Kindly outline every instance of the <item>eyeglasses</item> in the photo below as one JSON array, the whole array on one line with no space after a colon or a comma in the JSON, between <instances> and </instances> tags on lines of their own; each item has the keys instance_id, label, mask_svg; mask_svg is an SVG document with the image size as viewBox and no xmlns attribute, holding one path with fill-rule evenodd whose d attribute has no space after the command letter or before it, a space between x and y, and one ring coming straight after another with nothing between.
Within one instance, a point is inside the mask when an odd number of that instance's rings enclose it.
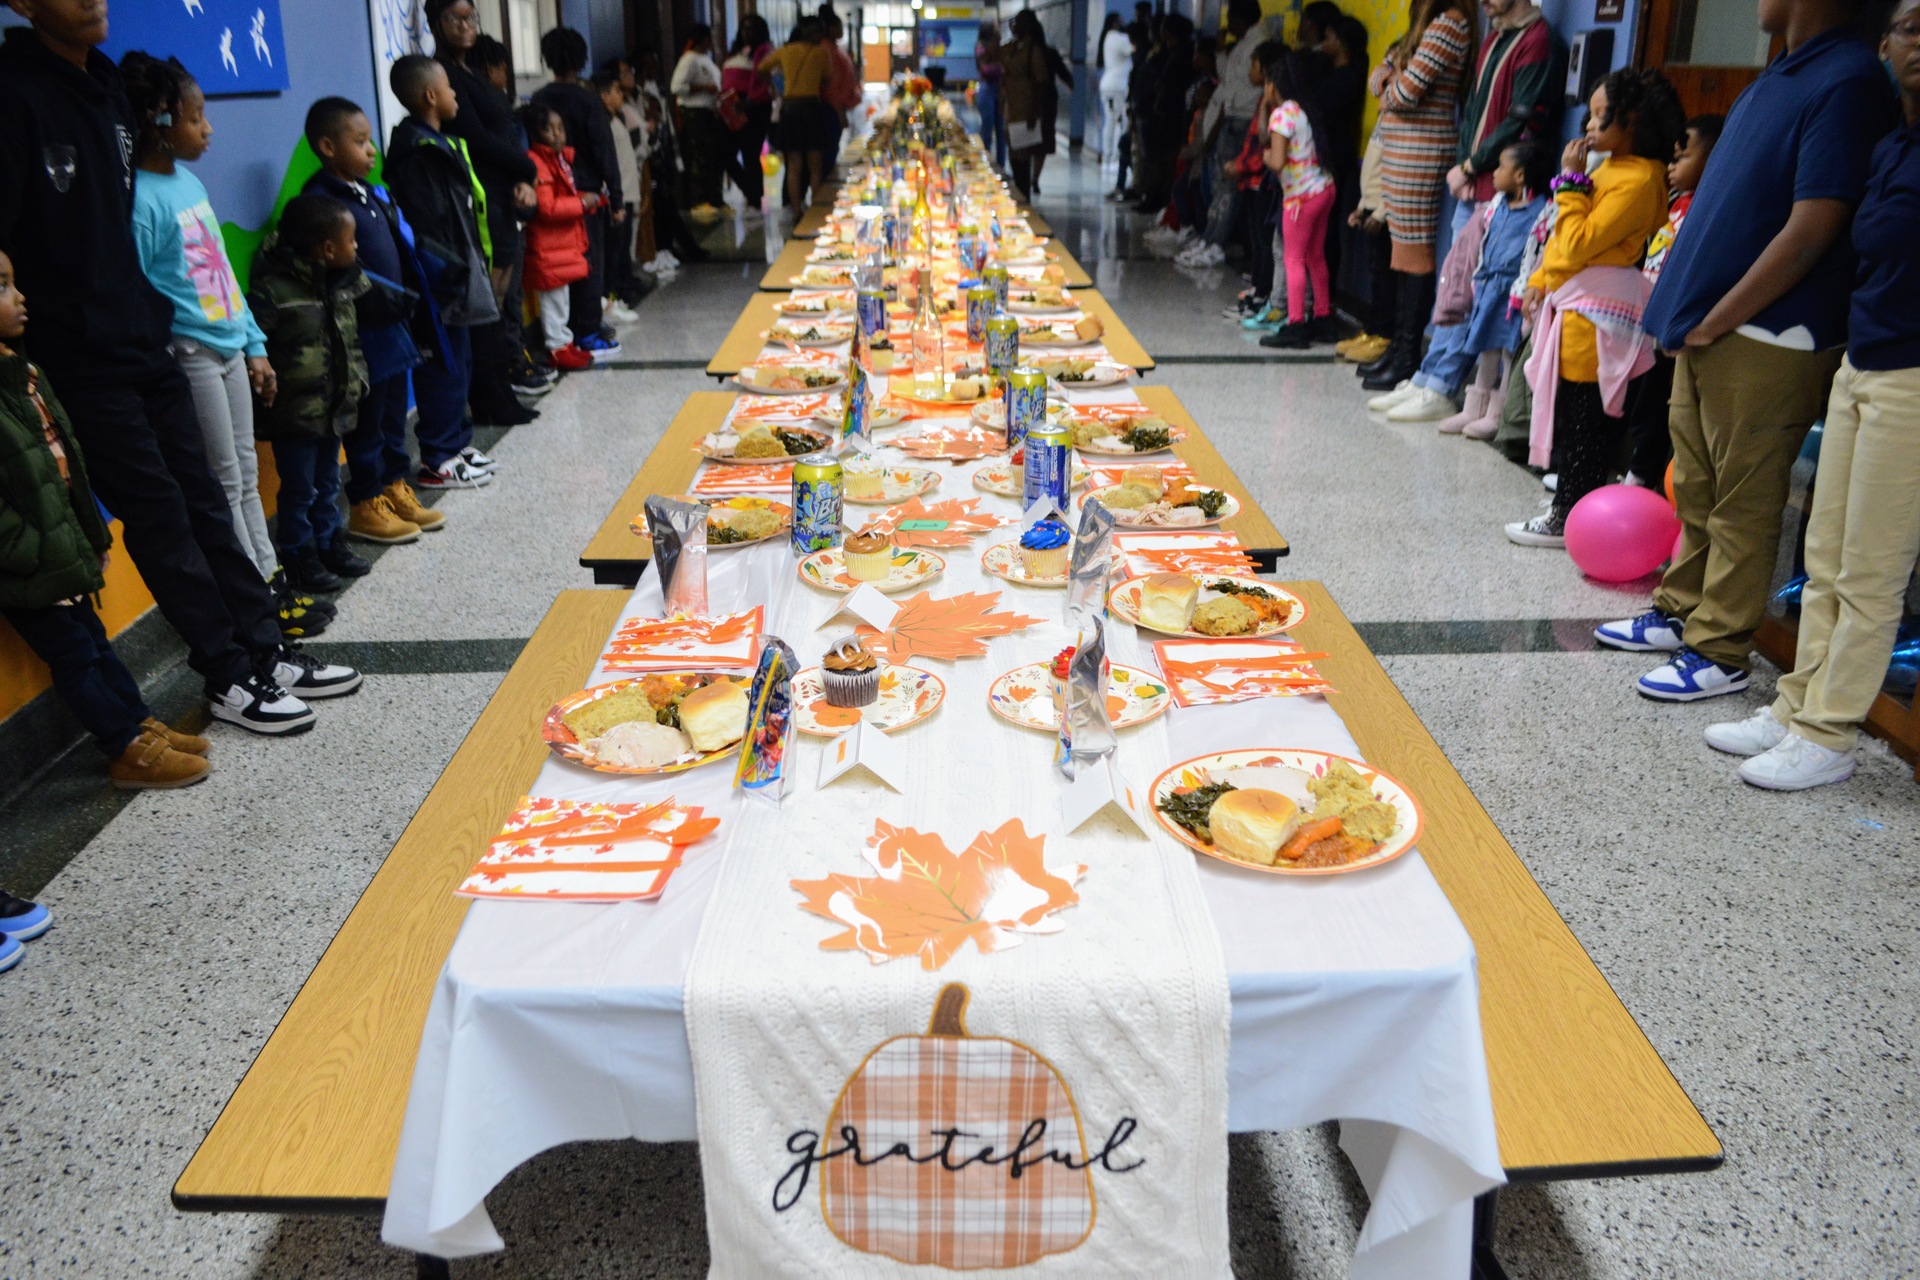
<instances>
[{"instance_id":1,"label":"eyeglasses","mask_svg":"<svg viewBox=\"0 0 1920 1280\"><path fill-rule=\"evenodd\" d=\"M451 28L479 29L480 23L479 15L470 8L464 17L450 10L444 13L441 19L442 25Z\"/></svg>"}]
</instances>

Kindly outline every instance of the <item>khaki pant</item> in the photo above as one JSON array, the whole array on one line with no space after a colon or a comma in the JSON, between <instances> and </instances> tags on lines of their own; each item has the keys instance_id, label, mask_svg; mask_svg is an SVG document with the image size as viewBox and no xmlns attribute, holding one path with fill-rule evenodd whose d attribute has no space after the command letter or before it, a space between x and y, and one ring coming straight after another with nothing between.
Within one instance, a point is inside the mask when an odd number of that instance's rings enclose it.
<instances>
[{"instance_id":1,"label":"khaki pant","mask_svg":"<svg viewBox=\"0 0 1920 1280\"><path fill-rule=\"evenodd\" d=\"M1812 422L1820 416L1841 352L1802 352L1731 334L1707 347L1685 349L1677 358L1670 412L1676 504L1683 528L1679 550L1653 599L1656 607L1683 620L1686 646L1727 667L1749 669L1752 637L1764 615L1793 461Z\"/></svg>"},{"instance_id":2,"label":"khaki pant","mask_svg":"<svg viewBox=\"0 0 1920 1280\"><path fill-rule=\"evenodd\" d=\"M1881 372L1857 370L1846 361L1836 377L1828 407L1806 543L1807 583L1803 591L1795 670L1779 682L1773 715L1793 732L1830 750L1850 750L1887 672L1903 609L1905 592L1920 549L1920 367Z\"/></svg>"}]
</instances>

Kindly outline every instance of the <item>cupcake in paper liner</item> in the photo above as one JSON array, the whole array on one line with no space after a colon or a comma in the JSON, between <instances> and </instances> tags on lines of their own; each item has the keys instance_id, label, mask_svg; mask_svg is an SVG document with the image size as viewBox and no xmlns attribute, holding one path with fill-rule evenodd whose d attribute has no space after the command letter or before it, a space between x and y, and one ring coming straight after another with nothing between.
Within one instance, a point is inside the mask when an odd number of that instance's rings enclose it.
<instances>
[{"instance_id":1,"label":"cupcake in paper liner","mask_svg":"<svg viewBox=\"0 0 1920 1280\"><path fill-rule=\"evenodd\" d=\"M880 681L880 662L857 638L847 637L837 640L822 659L822 679L826 701L834 707L857 708L872 704L878 697Z\"/></svg>"},{"instance_id":2,"label":"cupcake in paper liner","mask_svg":"<svg viewBox=\"0 0 1920 1280\"><path fill-rule=\"evenodd\" d=\"M856 582L883 582L891 575L892 549L889 535L879 532L862 532L846 536L842 548L847 572Z\"/></svg>"},{"instance_id":3,"label":"cupcake in paper liner","mask_svg":"<svg viewBox=\"0 0 1920 1280\"><path fill-rule=\"evenodd\" d=\"M1029 575L1038 578L1061 578L1067 575L1071 534L1064 522L1051 516L1038 522L1024 533L1019 540L1021 557Z\"/></svg>"},{"instance_id":4,"label":"cupcake in paper liner","mask_svg":"<svg viewBox=\"0 0 1920 1280\"><path fill-rule=\"evenodd\" d=\"M1058 653L1049 664L1049 672L1052 701L1057 712L1064 718L1066 702L1066 684L1071 661L1077 646L1069 645Z\"/></svg>"}]
</instances>

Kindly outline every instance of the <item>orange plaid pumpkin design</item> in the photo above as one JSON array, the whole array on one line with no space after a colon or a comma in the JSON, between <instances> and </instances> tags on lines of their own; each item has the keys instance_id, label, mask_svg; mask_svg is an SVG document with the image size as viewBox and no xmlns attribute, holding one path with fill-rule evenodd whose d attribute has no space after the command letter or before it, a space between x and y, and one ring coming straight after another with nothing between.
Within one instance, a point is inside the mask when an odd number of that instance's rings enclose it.
<instances>
[{"instance_id":1,"label":"orange plaid pumpkin design","mask_svg":"<svg viewBox=\"0 0 1920 1280\"><path fill-rule=\"evenodd\" d=\"M963 1023L969 989L957 982L941 989L925 1036L898 1036L880 1044L847 1082L830 1115L827 1134L856 1129L868 1158L901 1145L917 1153L939 1155L923 1162L899 1159L833 1161L822 1177L823 1215L836 1236L853 1248L911 1263L963 1270L1016 1267L1077 1248L1093 1230L1095 1199L1083 1132L1071 1093L1050 1062L1017 1040L969 1036ZM1008 1160L1027 1142L1030 1156L1039 1156L1031 1140L1032 1125L1046 1121L1040 1148L1072 1154L1076 1168L1052 1159ZM973 1158L990 1147L994 1164Z\"/></svg>"}]
</instances>

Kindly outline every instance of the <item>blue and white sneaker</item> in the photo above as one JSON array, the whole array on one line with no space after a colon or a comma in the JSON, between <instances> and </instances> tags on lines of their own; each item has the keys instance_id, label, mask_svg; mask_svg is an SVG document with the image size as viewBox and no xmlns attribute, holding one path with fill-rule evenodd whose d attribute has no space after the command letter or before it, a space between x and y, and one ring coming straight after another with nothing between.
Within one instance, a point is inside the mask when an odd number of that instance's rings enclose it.
<instances>
[{"instance_id":1,"label":"blue and white sneaker","mask_svg":"<svg viewBox=\"0 0 1920 1280\"><path fill-rule=\"evenodd\" d=\"M1594 638L1602 644L1615 649L1630 651L1676 651L1682 648L1683 624L1681 620L1658 609L1651 609L1633 618L1606 623L1594 629Z\"/></svg>"},{"instance_id":2,"label":"blue and white sneaker","mask_svg":"<svg viewBox=\"0 0 1920 1280\"><path fill-rule=\"evenodd\" d=\"M9 937L0 934L0 973L17 966L25 957L26 947Z\"/></svg>"},{"instance_id":3,"label":"blue and white sneaker","mask_svg":"<svg viewBox=\"0 0 1920 1280\"><path fill-rule=\"evenodd\" d=\"M590 334L576 339L576 345L591 356L596 363L612 359L621 353L622 347L619 342L607 339L597 334Z\"/></svg>"},{"instance_id":4,"label":"blue and white sneaker","mask_svg":"<svg viewBox=\"0 0 1920 1280\"><path fill-rule=\"evenodd\" d=\"M1673 702L1688 702L1745 691L1749 683L1749 673L1727 667L1682 646L1667 663L1640 678L1636 685L1637 692L1650 699Z\"/></svg>"},{"instance_id":5,"label":"blue and white sneaker","mask_svg":"<svg viewBox=\"0 0 1920 1280\"><path fill-rule=\"evenodd\" d=\"M29 941L44 934L52 925L50 913L43 907L33 902L0 892L0 935L17 942Z\"/></svg>"}]
</instances>

